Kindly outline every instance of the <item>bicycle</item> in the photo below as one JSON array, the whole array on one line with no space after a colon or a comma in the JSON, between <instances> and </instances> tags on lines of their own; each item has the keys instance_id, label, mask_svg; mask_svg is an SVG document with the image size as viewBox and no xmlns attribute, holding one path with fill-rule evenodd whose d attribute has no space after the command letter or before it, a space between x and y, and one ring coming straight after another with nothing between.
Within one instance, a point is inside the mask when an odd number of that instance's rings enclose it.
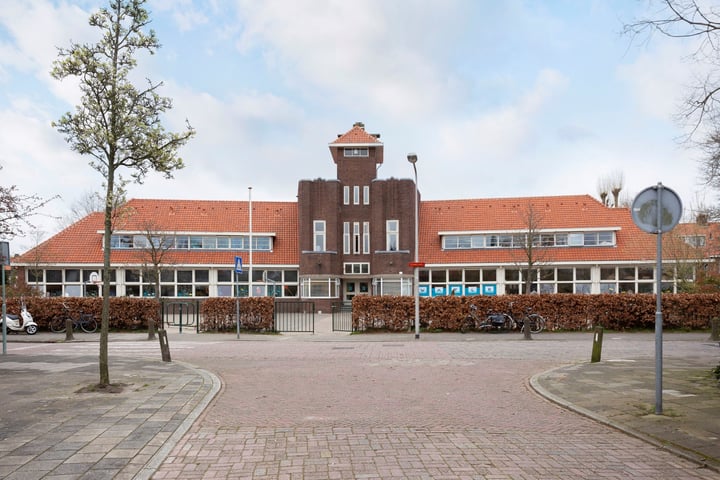
<instances>
[{"instance_id":1,"label":"bicycle","mask_svg":"<svg viewBox=\"0 0 720 480\"><path fill-rule=\"evenodd\" d=\"M62 304L66 314L54 318L50 323L50 330L55 333L62 333L66 331L66 318L72 320L72 327L73 331L79 328L86 333L94 333L97 329L98 325L94 315L85 313L80 311L77 319L74 318L68 305L63 302Z\"/></svg>"},{"instance_id":2,"label":"bicycle","mask_svg":"<svg viewBox=\"0 0 720 480\"><path fill-rule=\"evenodd\" d=\"M544 318L538 314L533 312L530 306L526 308L522 318L516 318L512 313L512 307L514 302L509 303L510 313L489 312L484 319L480 318L477 307L472 303L469 308L469 313L460 326L460 331L464 333L469 330L506 330L511 331L517 329L524 333L524 326L526 322L529 324L531 333L536 334L541 332L545 329L546 322Z\"/></svg>"},{"instance_id":3,"label":"bicycle","mask_svg":"<svg viewBox=\"0 0 720 480\"><path fill-rule=\"evenodd\" d=\"M511 316L505 313L489 312L484 319L481 318L476 305L470 303L469 313L461 324L460 331L464 333L469 330L511 330L515 328L515 322Z\"/></svg>"},{"instance_id":4,"label":"bicycle","mask_svg":"<svg viewBox=\"0 0 720 480\"><path fill-rule=\"evenodd\" d=\"M529 323L530 333L535 334L542 332L545 328L546 322L544 318L538 314L533 312L530 307L526 307L522 319L517 319L512 316L512 312L510 315L517 327L522 332L524 332L524 326L526 321ZM509 307L511 311L514 302L510 302Z\"/></svg>"}]
</instances>

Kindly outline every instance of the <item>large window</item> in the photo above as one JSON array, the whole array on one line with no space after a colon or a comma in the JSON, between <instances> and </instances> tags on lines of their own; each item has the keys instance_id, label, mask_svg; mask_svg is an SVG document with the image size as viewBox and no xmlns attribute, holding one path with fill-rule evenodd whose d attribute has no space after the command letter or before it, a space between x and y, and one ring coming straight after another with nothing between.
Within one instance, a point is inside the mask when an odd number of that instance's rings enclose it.
<instances>
[{"instance_id":1,"label":"large window","mask_svg":"<svg viewBox=\"0 0 720 480\"><path fill-rule=\"evenodd\" d=\"M101 292L100 288L102 269L100 267L93 269L70 268L66 269L39 269L35 268L26 270L26 280L28 285L34 287L40 292L49 297L73 296L97 297ZM116 270L110 270L110 296L116 296Z\"/></svg>"},{"instance_id":2,"label":"large window","mask_svg":"<svg viewBox=\"0 0 720 480\"><path fill-rule=\"evenodd\" d=\"M148 249L151 245L157 248L182 250L186 249L225 250L250 250L250 235L229 236L225 235L161 235L155 236L118 234L111 236L111 249ZM272 251L273 245L273 236L254 234L252 240L252 251Z\"/></svg>"},{"instance_id":3,"label":"large window","mask_svg":"<svg viewBox=\"0 0 720 480\"><path fill-rule=\"evenodd\" d=\"M399 248L399 220L386 220L386 251L397 251Z\"/></svg>"},{"instance_id":4,"label":"large window","mask_svg":"<svg viewBox=\"0 0 720 480\"><path fill-rule=\"evenodd\" d=\"M322 252L326 251L326 222L322 220L315 220L313 223L313 250L317 252Z\"/></svg>"},{"instance_id":5,"label":"large window","mask_svg":"<svg viewBox=\"0 0 720 480\"><path fill-rule=\"evenodd\" d=\"M442 240L443 249L449 250L458 249L501 248L527 248L527 234L521 233L494 234L459 234L443 235ZM615 246L615 231L593 231L593 232L555 233L541 233L533 235L532 245L542 247L568 247Z\"/></svg>"},{"instance_id":6,"label":"large window","mask_svg":"<svg viewBox=\"0 0 720 480\"><path fill-rule=\"evenodd\" d=\"M320 279L316 278L303 278L301 281L302 297L307 298L337 298L339 295L340 280L335 278L324 278Z\"/></svg>"}]
</instances>

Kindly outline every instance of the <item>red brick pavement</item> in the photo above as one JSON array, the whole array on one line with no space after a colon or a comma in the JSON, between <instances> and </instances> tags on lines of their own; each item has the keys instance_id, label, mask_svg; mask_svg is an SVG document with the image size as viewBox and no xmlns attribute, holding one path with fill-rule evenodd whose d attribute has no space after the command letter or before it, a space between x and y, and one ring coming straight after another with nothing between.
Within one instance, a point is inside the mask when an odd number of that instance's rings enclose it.
<instances>
[{"instance_id":1,"label":"red brick pavement","mask_svg":"<svg viewBox=\"0 0 720 480\"><path fill-rule=\"evenodd\" d=\"M285 341L229 342L206 349L181 351L176 357L217 373L225 384L221 393L163 463L153 478L312 479L661 479L717 478L717 473L703 469L672 454L551 404L528 389L528 378L563 362L563 343L402 341L302 342Z\"/></svg>"}]
</instances>

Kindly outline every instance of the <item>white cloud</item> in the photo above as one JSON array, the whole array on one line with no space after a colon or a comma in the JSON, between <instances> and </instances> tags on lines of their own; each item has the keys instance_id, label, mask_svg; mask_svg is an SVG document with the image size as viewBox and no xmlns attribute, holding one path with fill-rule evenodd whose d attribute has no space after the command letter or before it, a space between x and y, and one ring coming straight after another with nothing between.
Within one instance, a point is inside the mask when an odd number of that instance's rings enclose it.
<instances>
[{"instance_id":1,"label":"white cloud","mask_svg":"<svg viewBox=\"0 0 720 480\"><path fill-rule=\"evenodd\" d=\"M542 110L555 95L567 85L567 80L557 71L546 69L539 73L534 86L524 95L517 99L515 103L492 111L482 112L473 117L454 122L450 120L443 125L438 137L440 151L446 152L449 157L467 160L481 158L491 162L498 161L516 160L522 156L522 152L533 139L533 132L542 115Z\"/></svg>"},{"instance_id":2,"label":"white cloud","mask_svg":"<svg viewBox=\"0 0 720 480\"><path fill-rule=\"evenodd\" d=\"M657 37L653 49L640 53L633 63L618 66L617 76L630 87L631 99L642 111L651 116L665 120L672 118L677 114L693 77L693 69L691 65L682 61L688 54L687 46L679 42L669 42Z\"/></svg>"},{"instance_id":3,"label":"white cloud","mask_svg":"<svg viewBox=\"0 0 720 480\"><path fill-rule=\"evenodd\" d=\"M244 27L237 46L244 55L256 50L262 51L268 65L277 71L291 87L302 88L304 82L328 101L345 107L362 105L363 110L373 110L387 116L403 116L424 115L447 108L457 102L454 90L458 82L445 66L445 56L436 54L453 36L453 24L462 20L462 12L448 1L443 15L433 16L433 10L413 9L387 2L375 1L365 2L360 9L356 3L315 1L295 2L267 2L239 1L241 20Z\"/></svg>"}]
</instances>

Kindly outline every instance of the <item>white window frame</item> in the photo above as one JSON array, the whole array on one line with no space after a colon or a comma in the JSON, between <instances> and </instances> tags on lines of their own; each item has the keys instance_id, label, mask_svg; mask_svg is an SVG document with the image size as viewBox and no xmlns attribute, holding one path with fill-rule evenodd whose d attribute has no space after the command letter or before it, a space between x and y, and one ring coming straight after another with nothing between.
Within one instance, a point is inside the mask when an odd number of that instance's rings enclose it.
<instances>
[{"instance_id":1,"label":"white window frame","mask_svg":"<svg viewBox=\"0 0 720 480\"><path fill-rule=\"evenodd\" d=\"M343 201L344 205L349 205L350 201L350 187L348 186L344 186L343 189Z\"/></svg>"},{"instance_id":2,"label":"white window frame","mask_svg":"<svg viewBox=\"0 0 720 480\"><path fill-rule=\"evenodd\" d=\"M343 254L351 254L351 245L350 226L350 222L343 222Z\"/></svg>"},{"instance_id":3,"label":"white window frame","mask_svg":"<svg viewBox=\"0 0 720 480\"><path fill-rule=\"evenodd\" d=\"M353 189L353 204L355 205L359 205L360 203L360 187L358 186L354 186Z\"/></svg>"},{"instance_id":4,"label":"white window frame","mask_svg":"<svg viewBox=\"0 0 720 480\"><path fill-rule=\"evenodd\" d=\"M370 187L368 186L363 186L363 205L369 205L370 203Z\"/></svg>"},{"instance_id":5,"label":"white window frame","mask_svg":"<svg viewBox=\"0 0 720 480\"><path fill-rule=\"evenodd\" d=\"M323 220L313 220L313 251L326 251L326 222Z\"/></svg>"},{"instance_id":6,"label":"white window frame","mask_svg":"<svg viewBox=\"0 0 720 480\"><path fill-rule=\"evenodd\" d=\"M399 233L399 220L394 219L392 220L386 220L386 251L398 251L400 242ZM394 248L392 248L394 243Z\"/></svg>"},{"instance_id":7,"label":"white window frame","mask_svg":"<svg viewBox=\"0 0 720 480\"><path fill-rule=\"evenodd\" d=\"M363 222L363 254L369 254L370 252L370 222Z\"/></svg>"},{"instance_id":8,"label":"white window frame","mask_svg":"<svg viewBox=\"0 0 720 480\"><path fill-rule=\"evenodd\" d=\"M354 254L359 254L361 251L361 241L360 226L360 222L353 222L353 233L352 242L353 246L352 248Z\"/></svg>"}]
</instances>

